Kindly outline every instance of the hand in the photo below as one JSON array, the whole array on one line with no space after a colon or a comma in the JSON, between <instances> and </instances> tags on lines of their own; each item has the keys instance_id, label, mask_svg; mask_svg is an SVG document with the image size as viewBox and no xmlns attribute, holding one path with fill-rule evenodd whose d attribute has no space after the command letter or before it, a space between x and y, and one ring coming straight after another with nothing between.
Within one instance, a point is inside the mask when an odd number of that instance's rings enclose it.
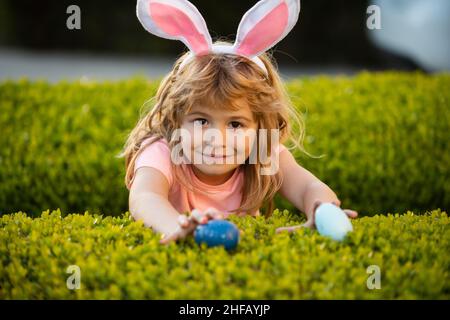
<instances>
[{"instance_id":1,"label":"hand","mask_svg":"<svg viewBox=\"0 0 450 320\"><path fill-rule=\"evenodd\" d=\"M178 218L179 227L171 234L166 236L162 239L160 241L161 244L167 244L172 241L176 241L184 238L193 233L196 228L199 224L203 224L207 223L210 219L223 219L223 215L214 208L207 208L203 213L197 209L193 209L189 217L182 213Z\"/></svg>"},{"instance_id":2,"label":"hand","mask_svg":"<svg viewBox=\"0 0 450 320\"><path fill-rule=\"evenodd\" d=\"M292 232L300 228L304 227L312 229L316 228L315 227L315 220L314 222L316 208L317 209L323 202L324 201L317 200L314 204L313 216L309 219L303 224L294 226L282 227L276 229L276 233L281 233L279 232L285 231ZM348 209L343 209L343 210L347 215L348 217L352 219L356 218L359 215L356 211ZM337 201L332 201L333 204L339 207L341 203L338 199Z\"/></svg>"}]
</instances>

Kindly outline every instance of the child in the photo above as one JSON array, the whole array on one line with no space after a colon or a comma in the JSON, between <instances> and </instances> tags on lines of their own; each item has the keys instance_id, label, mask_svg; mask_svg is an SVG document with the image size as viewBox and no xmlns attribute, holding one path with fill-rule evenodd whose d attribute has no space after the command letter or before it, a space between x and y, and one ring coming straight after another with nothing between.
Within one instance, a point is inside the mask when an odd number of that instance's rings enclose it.
<instances>
[{"instance_id":1,"label":"child","mask_svg":"<svg viewBox=\"0 0 450 320\"><path fill-rule=\"evenodd\" d=\"M273 212L273 198L277 192L306 214L307 222L300 226L278 228L277 232L285 230L292 231L300 227L314 227L314 211L321 202L332 202L340 207L340 201L332 190L311 173L297 164L291 152L280 143L290 138L295 146L307 154L302 145L304 128L301 117L292 105L272 61L265 52L286 36L297 22L300 6L299 0L261 0L245 14L239 26L235 43L217 42L213 44L204 20L196 8L186 0L138 0L137 15L143 26L150 32L161 37L182 40L190 50L176 61L172 71L163 79L155 97L155 105L138 123L129 136L122 154L125 158L127 169L125 183L129 191L129 209L134 219L143 221L145 225L163 234L161 244L189 236L199 223L205 223L210 219L222 219L231 214L260 216L259 208L266 204L265 217ZM292 137L290 117L298 124L299 139ZM260 151L266 151L270 158L270 171ZM358 215L354 210L344 210L352 219Z\"/></svg>"}]
</instances>

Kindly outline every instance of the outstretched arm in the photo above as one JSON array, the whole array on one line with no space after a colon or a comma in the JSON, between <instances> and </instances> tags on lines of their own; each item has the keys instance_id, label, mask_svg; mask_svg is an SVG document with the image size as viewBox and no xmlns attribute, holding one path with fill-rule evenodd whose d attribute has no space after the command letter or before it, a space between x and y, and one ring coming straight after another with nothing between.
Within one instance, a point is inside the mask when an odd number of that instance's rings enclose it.
<instances>
[{"instance_id":1,"label":"outstretched arm","mask_svg":"<svg viewBox=\"0 0 450 320\"><path fill-rule=\"evenodd\" d=\"M286 150L280 153L280 171L281 169L284 176L283 183L279 191L281 196L282 196L292 203L298 209L306 214L307 222L302 226L313 227L314 225L314 213L316 208L323 202L331 202L340 207L341 202L331 188L321 181L310 172L299 165L289 150ZM344 210L349 216L353 218L357 216L357 212L350 210Z\"/></svg>"},{"instance_id":2,"label":"outstretched arm","mask_svg":"<svg viewBox=\"0 0 450 320\"><path fill-rule=\"evenodd\" d=\"M189 217L183 214L179 214L168 200L169 185L167 180L159 170L151 167L144 167L137 169L136 176L130 190L129 201L129 209L130 213L135 220L142 220L145 226L150 227L155 231L164 235L160 242L164 244L184 238L193 233L198 224L203 224L207 222L211 219L223 219L222 214L210 208L203 212L193 209Z\"/></svg>"},{"instance_id":3,"label":"outstretched arm","mask_svg":"<svg viewBox=\"0 0 450 320\"><path fill-rule=\"evenodd\" d=\"M168 182L162 173L157 169L149 167L143 167L138 169L129 193L129 209L130 213L135 220L142 220L145 226L150 227L156 232L164 234L171 234L176 231L179 226L178 220L180 215L168 201L168 193L169 187Z\"/></svg>"}]
</instances>

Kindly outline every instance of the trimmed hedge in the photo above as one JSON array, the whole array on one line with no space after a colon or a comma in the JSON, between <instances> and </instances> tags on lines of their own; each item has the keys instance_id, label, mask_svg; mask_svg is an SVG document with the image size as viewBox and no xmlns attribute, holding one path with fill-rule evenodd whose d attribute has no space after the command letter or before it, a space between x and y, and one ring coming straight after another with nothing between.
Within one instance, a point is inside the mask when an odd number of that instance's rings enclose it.
<instances>
[{"instance_id":1,"label":"trimmed hedge","mask_svg":"<svg viewBox=\"0 0 450 320\"><path fill-rule=\"evenodd\" d=\"M450 206L450 141L450 74L427 76L420 73L363 73L354 78L340 78L332 79L325 76L311 79L303 79L290 82L288 87L295 104L306 110L307 148L316 154L327 154L324 158L318 160L301 157L299 162L332 187L341 199L344 207L354 208L364 215L394 211L402 212L409 210L418 213L437 208L447 210Z\"/></svg>"},{"instance_id":2,"label":"trimmed hedge","mask_svg":"<svg viewBox=\"0 0 450 320\"><path fill-rule=\"evenodd\" d=\"M343 207L355 209L362 215L372 215L383 212L412 210L417 213L438 208L448 210L450 202L449 138L450 124L450 74L427 75L420 73L362 73L354 77L322 77L297 79L288 83L288 89L300 111L306 113L306 148L313 154L326 156L320 159L310 159L295 152L299 162L331 187L341 199ZM32 216L38 216L43 210L60 208L63 215L69 212L88 212L116 216L128 210L128 192L123 183L125 170L123 159L114 158L122 148L127 134L136 123L143 103L155 94L159 81L148 82L140 77L126 81L95 83L83 81L52 84L46 82L8 81L0 84L0 215L21 210ZM294 211L292 206L278 197L276 206Z\"/></svg>"},{"instance_id":3,"label":"trimmed hedge","mask_svg":"<svg viewBox=\"0 0 450 320\"><path fill-rule=\"evenodd\" d=\"M304 229L291 233L274 234L276 227L301 223L301 219L287 211L276 210L271 218L229 217L244 232L237 250L229 253L222 247L209 248L197 246L191 236L181 243L164 246L158 243L159 237L140 222L132 221L128 212L119 217L106 217L89 214L72 214L62 217L60 209L52 212L47 210L39 217L34 219L21 212L0 217L0 299L317 299L380 299L450 299L450 270L450 220L447 213L437 210L418 216L411 212L365 217L353 221L354 229L342 243L321 236L314 230ZM76 265L81 269L80 290L69 290L65 284L70 274L66 272L69 265ZM367 282L372 264L380 268L381 288L368 290Z\"/></svg>"}]
</instances>

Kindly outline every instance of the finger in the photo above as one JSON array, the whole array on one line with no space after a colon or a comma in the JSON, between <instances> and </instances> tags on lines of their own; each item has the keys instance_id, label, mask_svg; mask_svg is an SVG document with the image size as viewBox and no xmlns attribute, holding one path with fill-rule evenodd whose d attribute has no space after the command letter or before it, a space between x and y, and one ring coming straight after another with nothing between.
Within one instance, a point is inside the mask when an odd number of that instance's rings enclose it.
<instances>
[{"instance_id":1,"label":"finger","mask_svg":"<svg viewBox=\"0 0 450 320\"><path fill-rule=\"evenodd\" d=\"M190 224L192 223L196 224L198 223L196 218L197 214L196 212L195 214L195 210L197 209L193 209L189 215L188 218L188 222L189 220Z\"/></svg>"},{"instance_id":2,"label":"finger","mask_svg":"<svg viewBox=\"0 0 450 320\"><path fill-rule=\"evenodd\" d=\"M341 206L341 201L340 200L336 200L331 202L333 203L333 204L339 207Z\"/></svg>"},{"instance_id":3,"label":"finger","mask_svg":"<svg viewBox=\"0 0 450 320\"><path fill-rule=\"evenodd\" d=\"M223 214L216 209L210 207L204 211L204 214L208 217L206 218L213 219L223 219Z\"/></svg>"},{"instance_id":4,"label":"finger","mask_svg":"<svg viewBox=\"0 0 450 320\"><path fill-rule=\"evenodd\" d=\"M315 200L313 206L313 211L314 213L317 209L322 203L323 202L319 200Z\"/></svg>"},{"instance_id":5,"label":"finger","mask_svg":"<svg viewBox=\"0 0 450 320\"><path fill-rule=\"evenodd\" d=\"M285 231L292 232L305 226L303 225L299 225L295 226L281 227L276 229L276 233L279 233Z\"/></svg>"},{"instance_id":6,"label":"finger","mask_svg":"<svg viewBox=\"0 0 450 320\"><path fill-rule=\"evenodd\" d=\"M315 224L313 220L309 220L302 225L304 227L305 227L313 229L315 226Z\"/></svg>"},{"instance_id":7,"label":"finger","mask_svg":"<svg viewBox=\"0 0 450 320\"><path fill-rule=\"evenodd\" d=\"M179 215L178 219L178 223L184 228L188 227L190 223L190 222L187 216L183 214Z\"/></svg>"},{"instance_id":8,"label":"finger","mask_svg":"<svg viewBox=\"0 0 450 320\"><path fill-rule=\"evenodd\" d=\"M278 229L277 228L277 233L279 233L285 231L290 232L294 232L294 231L303 227L304 226L300 225L298 226L282 227Z\"/></svg>"},{"instance_id":9,"label":"finger","mask_svg":"<svg viewBox=\"0 0 450 320\"><path fill-rule=\"evenodd\" d=\"M355 218L359 215L358 214L356 211L348 209L344 209L343 211L351 218Z\"/></svg>"},{"instance_id":10,"label":"finger","mask_svg":"<svg viewBox=\"0 0 450 320\"><path fill-rule=\"evenodd\" d=\"M208 220L207 216L199 210L197 209L193 209L191 215L193 219L196 223L202 224L207 222Z\"/></svg>"}]
</instances>

